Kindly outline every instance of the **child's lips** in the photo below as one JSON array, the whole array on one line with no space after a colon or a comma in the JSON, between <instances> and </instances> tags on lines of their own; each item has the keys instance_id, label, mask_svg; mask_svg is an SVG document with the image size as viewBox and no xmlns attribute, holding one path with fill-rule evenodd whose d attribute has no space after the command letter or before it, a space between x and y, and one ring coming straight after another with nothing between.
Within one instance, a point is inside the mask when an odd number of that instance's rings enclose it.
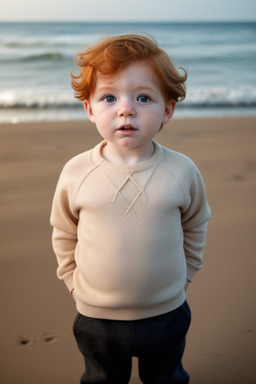
<instances>
[{"instance_id":1,"label":"child's lips","mask_svg":"<svg viewBox=\"0 0 256 384\"><path fill-rule=\"evenodd\" d=\"M119 132L128 133L129 133L133 132L137 130L136 128L129 124L125 124L121 126L118 129Z\"/></svg>"}]
</instances>

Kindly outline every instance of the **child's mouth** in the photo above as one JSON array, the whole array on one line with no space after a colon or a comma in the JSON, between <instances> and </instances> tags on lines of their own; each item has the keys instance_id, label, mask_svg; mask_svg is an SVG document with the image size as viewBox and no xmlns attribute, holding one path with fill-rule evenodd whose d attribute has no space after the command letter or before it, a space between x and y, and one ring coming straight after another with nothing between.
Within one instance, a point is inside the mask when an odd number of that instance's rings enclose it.
<instances>
[{"instance_id":1,"label":"child's mouth","mask_svg":"<svg viewBox=\"0 0 256 384\"><path fill-rule=\"evenodd\" d=\"M137 129L132 126L128 125L123 125L125 126L122 126L117 130L125 132L134 131Z\"/></svg>"}]
</instances>

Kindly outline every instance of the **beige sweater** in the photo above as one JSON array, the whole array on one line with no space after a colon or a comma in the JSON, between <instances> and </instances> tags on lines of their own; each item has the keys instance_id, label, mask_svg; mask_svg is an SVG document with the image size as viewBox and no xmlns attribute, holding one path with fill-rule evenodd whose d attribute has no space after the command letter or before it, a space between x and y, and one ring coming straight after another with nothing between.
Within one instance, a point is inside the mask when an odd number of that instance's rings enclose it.
<instances>
[{"instance_id":1,"label":"beige sweater","mask_svg":"<svg viewBox=\"0 0 256 384\"><path fill-rule=\"evenodd\" d=\"M64 280L69 290L76 289L77 309L81 314L91 317L121 320L134 320L159 315L175 309L185 301L185 279L192 281L194 274L202 267L202 255L206 237L207 221L210 217L204 185L201 175L192 161L184 155L165 148L154 141L155 150L153 156L145 162L130 166L126 165L122 166L110 163L101 156L101 149L106 143L102 142L94 148L75 157L67 163L61 174L54 197L51 216L51 224L54 228L53 233L53 247L57 257L58 265L57 274L60 279Z\"/></svg>"}]
</instances>

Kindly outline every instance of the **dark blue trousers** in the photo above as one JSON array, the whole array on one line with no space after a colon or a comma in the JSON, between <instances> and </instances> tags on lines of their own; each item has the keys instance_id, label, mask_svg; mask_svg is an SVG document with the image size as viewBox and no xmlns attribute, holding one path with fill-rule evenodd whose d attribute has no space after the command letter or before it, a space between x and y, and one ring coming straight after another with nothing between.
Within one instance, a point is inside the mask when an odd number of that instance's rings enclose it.
<instances>
[{"instance_id":1,"label":"dark blue trousers","mask_svg":"<svg viewBox=\"0 0 256 384\"><path fill-rule=\"evenodd\" d=\"M80 380L80 384L98 384L102 383L115 384L126 384L130 381L132 362L132 357L137 356L139 364L139 373L141 381L145 384L170 384L178 383L187 384L189 381L189 375L183 368L181 360L184 352L186 335L191 321L191 312L186 300L183 305L171 312L158 316L140 320L130 321L105 320L86 317L78 313L75 320L73 328L74 334L79 348L84 357L85 365L86 369Z\"/></svg>"}]
</instances>

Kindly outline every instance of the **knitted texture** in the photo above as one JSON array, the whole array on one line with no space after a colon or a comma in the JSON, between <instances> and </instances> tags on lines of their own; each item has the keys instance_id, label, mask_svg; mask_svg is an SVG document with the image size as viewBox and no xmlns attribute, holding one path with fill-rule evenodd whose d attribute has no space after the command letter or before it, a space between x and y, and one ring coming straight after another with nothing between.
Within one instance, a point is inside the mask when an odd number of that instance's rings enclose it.
<instances>
[{"instance_id":1,"label":"knitted texture","mask_svg":"<svg viewBox=\"0 0 256 384\"><path fill-rule=\"evenodd\" d=\"M57 257L58 265L57 273L59 278L64 280L69 290L76 289L77 309L81 314L92 317L121 320L132 320L154 316L173 310L185 301L185 279L192 281L195 273L202 267L202 257L206 236L207 222L210 216L203 180L196 166L188 157L168 149L154 142L155 151L152 157L143 163L119 166L108 162L101 156L102 148L107 143L103 141L93 149L77 156L67 163L61 174L54 197L51 216L51 223L53 227L53 247Z\"/></svg>"}]
</instances>

